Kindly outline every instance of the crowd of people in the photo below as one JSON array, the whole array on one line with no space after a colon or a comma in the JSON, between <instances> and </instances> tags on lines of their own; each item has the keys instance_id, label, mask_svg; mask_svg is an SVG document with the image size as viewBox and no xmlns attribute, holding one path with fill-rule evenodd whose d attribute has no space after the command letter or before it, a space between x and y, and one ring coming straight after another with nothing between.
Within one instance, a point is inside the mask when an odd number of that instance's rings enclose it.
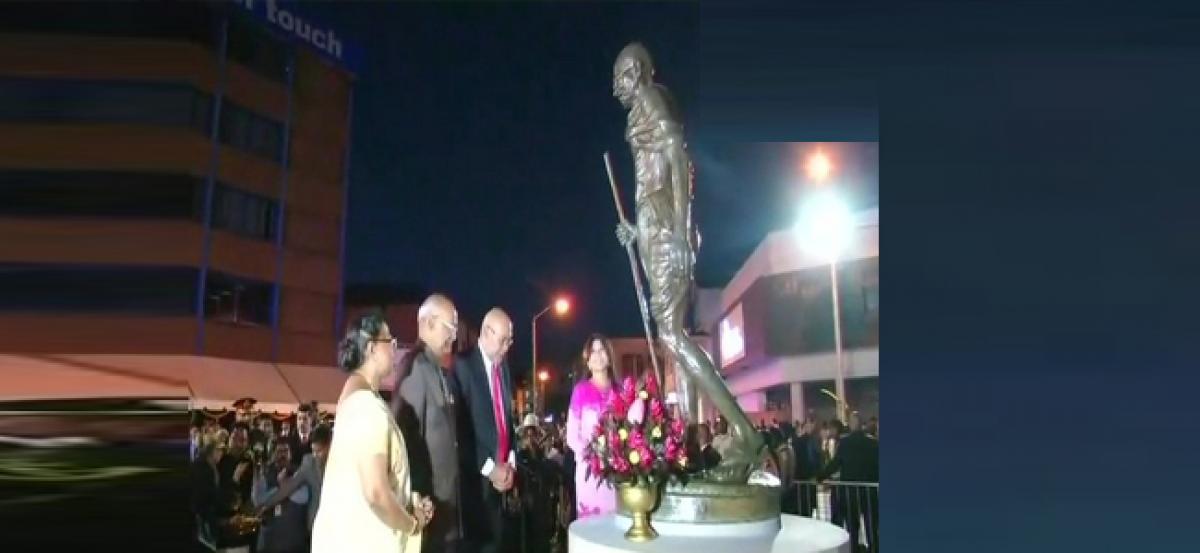
<instances>
[{"instance_id":1,"label":"crowd of people","mask_svg":"<svg viewBox=\"0 0 1200 553\"><path fill-rule=\"evenodd\" d=\"M199 411L193 414L190 455L192 466L192 508L195 515L198 542L212 550L245 548L254 551L288 553L308 551L308 539L319 503L323 469L332 438L332 421L322 421L314 404L301 404L293 415L280 421L270 414L252 412L253 400L239 400L232 415L210 417ZM270 523L248 532L236 524L239 515L254 515Z\"/></svg>"},{"instance_id":2,"label":"crowd of people","mask_svg":"<svg viewBox=\"0 0 1200 553\"><path fill-rule=\"evenodd\" d=\"M334 419L321 420L314 405L300 405L293 420L254 414L243 404L232 422L199 417L193 426L193 499L198 541L208 549L271 553L355 551L560 553L566 551L568 525L576 519L615 512L617 495L612 485L587 475L581 457L607 401L616 390L612 344L603 335L591 335L580 351L580 371L566 415L549 424L513 406L513 387L505 357L513 341L513 324L504 310L495 307L483 318L476 346L454 355L459 321L453 302L440 294L429 297L418 309L418 343L403 356L382 315L368 314L351 323L339 348L339 365L347 374ZM838 422L773 423L759 428L774 451L788 451L795 480L818 482L832 478L862 482L878 482L877 420L862 425L853 416L848 427ZM702 471L716 466L731 439L726 424L718 419L712 428L702 423L689 429L689 470ZM877 503L851 511L846 496L835 493L835 521L855 533L860 516L866 519L869 543L877 550ZM785 492L782 511L815 517L816 498L801 485ZM380 384L394 372L397 384L392 393L380 392Z\"/></svg>"}]
</instances>

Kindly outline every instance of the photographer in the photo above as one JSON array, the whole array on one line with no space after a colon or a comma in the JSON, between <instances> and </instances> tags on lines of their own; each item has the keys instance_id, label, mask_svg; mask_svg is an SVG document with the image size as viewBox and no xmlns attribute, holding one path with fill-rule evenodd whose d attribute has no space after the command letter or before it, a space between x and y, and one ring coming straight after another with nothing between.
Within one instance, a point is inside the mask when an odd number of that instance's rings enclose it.
<instances>
[{"instance_id":1,"label":"photographer","mask_svg":"<svg viewBox=\"0 0 1200 553\"><path fill-rule=\"evenodd\" d=\"M270 508L259 508L263 521L258 540L257 551L269 553L302 553L308 549L308 527L307 518L308 504L312 500L309 486L299 486L285 498L274 501ZM275 491L297 477L292 460L291 447L287 441L278 441L271 452L270 462L257 464L255 469L253 498L256 505L263 505Z\"/></svg>"}]
</instances>

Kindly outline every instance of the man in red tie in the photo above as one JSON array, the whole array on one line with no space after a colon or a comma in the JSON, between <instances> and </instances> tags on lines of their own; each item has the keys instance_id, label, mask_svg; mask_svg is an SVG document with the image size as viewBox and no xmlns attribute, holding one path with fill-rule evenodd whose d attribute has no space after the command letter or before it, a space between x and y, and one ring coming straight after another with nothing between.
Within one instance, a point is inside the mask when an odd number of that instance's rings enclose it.
<instances>
[{"instance_id":1,"label":"man in red tie","mask_svg":"<svg viewBox=\"0 0 1200 553\"><path fill-rule=\"evenodd\" d=\"M504 495L515 485L514 414L512 407L512 386L504 358L513 341L513 326L510 318L502 309L494 308L484 316L477 347L463 354L456 362L455 373L466 407L463 411L470 423L459 426L471 432L471 439L463 439L459 445L474 450L465 455L462 473L464 505L479 504L483 509L465 509L463 514L465 537L474 550L484 553L511 551L517 546L513 533L504 531L513 524L505 524ZM469 497L478 497L478 502L468 501Z\"/></svg>"}]
</instances>

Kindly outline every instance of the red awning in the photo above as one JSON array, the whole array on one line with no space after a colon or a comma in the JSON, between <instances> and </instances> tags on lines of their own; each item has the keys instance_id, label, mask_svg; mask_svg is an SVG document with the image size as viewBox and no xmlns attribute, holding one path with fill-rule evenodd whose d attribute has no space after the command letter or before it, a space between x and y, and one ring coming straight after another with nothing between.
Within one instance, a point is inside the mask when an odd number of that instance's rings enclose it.
<instances>
[{"instance_id":1,"label":"red awning","mask_svg":"<svg viewBox=\"0 0 1200 553\"><path fill-rule=\"evenodd\" d=\"M279 371L301 402L317 401L321 410L334 412L348 375L333 366L300 365L290 364L277 364Z\"/></svg>"},{"instance_id":2,"label":"red awning","mask_svg":"<svg viewBox=\"0 0 1200 553\"><path fill-rule=\"evenodd\" d=\"M279 364L187 355L83 354L50 355L36 354L0 354L0 400L88 399L101 398L189 398L192 408L229 409L238 398L251 397L257 400L256 408L266 412L291 413L302 402L317 401L322 410L333 412L347 376L333 366Z\"/></svg>"},{"instance_id":3,"label":"red awning","mask_svg":"<svg viewBox=\"0 0 1200 553\"><path fill-rule=\"evenodd\" d=\"M0 362L0 399L11 400L93 399L113 397L165 399L191 397L188 381L183 375L167 376L138 371L106 359L93 359L100 356L81 356L34 354L1 354Z\"/></svg>"}]
</instances>

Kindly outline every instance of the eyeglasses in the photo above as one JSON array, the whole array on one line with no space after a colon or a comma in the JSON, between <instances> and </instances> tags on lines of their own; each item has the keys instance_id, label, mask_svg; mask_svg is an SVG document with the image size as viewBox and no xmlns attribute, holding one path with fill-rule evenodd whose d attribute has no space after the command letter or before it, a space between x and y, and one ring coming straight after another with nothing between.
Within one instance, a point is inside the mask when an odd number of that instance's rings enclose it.
<instances>
[{"instance_id":1,"label":"eyeglasses","mask_svg":"<svg viewBox=\"0 0 1200 553\"><path fill-rule=\"evenodd\" d=\"M373 339L369 342L380 343L390 343L393 348L398 348L398 340L394 337L383 339Z\"/></svg>"},{"instance_id":2,"label":"eyeglasses","mask_svg":"<svg viewBox=\"0 0 1200 553\"><path fill-rule=\"evenodd\" d=\"M458 328L457 324L448 322L448 321L439 318L438 321L441 324L447 329L454 335L457 336Z\"/></svg>"}]
</instances>

